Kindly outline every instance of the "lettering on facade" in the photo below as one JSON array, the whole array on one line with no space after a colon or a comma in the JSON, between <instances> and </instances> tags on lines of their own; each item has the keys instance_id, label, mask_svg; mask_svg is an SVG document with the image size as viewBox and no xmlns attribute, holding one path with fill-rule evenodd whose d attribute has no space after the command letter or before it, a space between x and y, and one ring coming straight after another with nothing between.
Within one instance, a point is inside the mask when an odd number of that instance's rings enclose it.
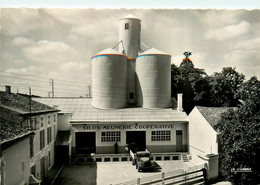
<instances>
[{"instance_id":1,"label":"lettering on facade","mask_svg":"<svg viewBox=\"0 0 260 185\"><path fill-rule=\"evenodd\" d=\"M128 130L135 129L133 130L155 129L173 129L174 127L174 125L172 124L142 124L136 123L133 125L90 125L84 124L82 128L84 129L82 130Z\"/></svg>"}]
</instances>

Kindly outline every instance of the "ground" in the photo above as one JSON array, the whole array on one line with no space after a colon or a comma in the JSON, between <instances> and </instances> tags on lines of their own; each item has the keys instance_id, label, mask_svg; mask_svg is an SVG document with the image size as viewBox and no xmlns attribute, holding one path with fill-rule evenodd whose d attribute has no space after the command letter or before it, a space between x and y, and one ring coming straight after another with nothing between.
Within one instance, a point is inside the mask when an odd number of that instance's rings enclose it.
<instances>
[{"instance_id":1,"label":"ground","mask_svg":"<svg viewBox=\"0 0 260 185\"><path fill-rule=\"evenodd\" d=\"M191 164L185 163L182 161L156 161L161 167L163 169L149 172L138 172L136 168L132 164L131 162L111 162L89 163L85 164L69 165L65 166L56 180L54 184L57 185L98 185L106 185L115 184L132 180L135 180L140 177L140 178L147 177L155 175L159 175L163 172L168 172L181 169L187 170Z\"/></svg>"}]
</instances>

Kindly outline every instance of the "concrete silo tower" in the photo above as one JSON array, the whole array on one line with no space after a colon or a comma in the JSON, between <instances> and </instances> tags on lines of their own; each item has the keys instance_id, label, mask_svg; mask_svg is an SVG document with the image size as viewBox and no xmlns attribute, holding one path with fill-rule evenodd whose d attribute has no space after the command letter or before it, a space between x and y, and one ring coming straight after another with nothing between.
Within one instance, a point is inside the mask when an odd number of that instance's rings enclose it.
<instances>
[{"instance_id":1,"label":"concrete silo tower","mask_svg":"<svg viewBox=\"0 0 260 185\"><path fill-rule=\"evenodd\" d=\"M138 56L136 60L136 72L137 76L136 81L136 93L137 91L136 100L136 104L139 106L150 109L154 109L167 108L171 106L171 56L163 52L153 48L146 51Z\"/></svg>"},{"instance_id":2,"label":"concrete silo tower","mask_svg":"<svg viewBox=\"0 0 260 185\"><path fill-rule=\"evenodd\" d=\"M128 102L131 103L135 103L135 60L138 55L138 53L140 49L140 42L141 24L141 20L130 14L129 15L119 20L119 43L121 40L121 44L119 46L119 52L123 53L124 54L128 57L127 68L127 74L128 94Z\"/></svg>"},{"instance_id":3,"label":"concrete silo tower","mask_svg":"<svg viewBox=\"0 0 260 185\"><path fill-rule=\"evenodd\" d=\"M107 48L109 49L104 50L92 57L92 98L92 106L102 109L113 109L122 108L127 106L127 75L126 77L127 69L127 58L126 56L111 48Z\"/></svg>"}]
</instances>

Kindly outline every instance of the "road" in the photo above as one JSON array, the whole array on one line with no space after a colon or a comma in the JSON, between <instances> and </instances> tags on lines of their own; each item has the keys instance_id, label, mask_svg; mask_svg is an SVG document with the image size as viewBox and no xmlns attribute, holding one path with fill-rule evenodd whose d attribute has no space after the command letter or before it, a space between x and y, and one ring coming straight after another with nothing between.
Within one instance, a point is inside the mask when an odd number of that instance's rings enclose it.
<instances>
[{"instance_id":1,"label":"road","mask_svg":"<svg viewBox=\"0 0 260 185\"><path fill-rule=\"evenodd\" d=\"M159 171L143 172L138 172L131 162L107 162L91 163L75 165L71 165L65 166L60 174L54 184L57 185L106 185L115 184L127 181L134 180L138 178L142 178L161 174L161 172L167 172L176 170L181 169L186 170L189 166L182 161L157 161L157 163L163 168Z\"/></svg>"}]
</instances>

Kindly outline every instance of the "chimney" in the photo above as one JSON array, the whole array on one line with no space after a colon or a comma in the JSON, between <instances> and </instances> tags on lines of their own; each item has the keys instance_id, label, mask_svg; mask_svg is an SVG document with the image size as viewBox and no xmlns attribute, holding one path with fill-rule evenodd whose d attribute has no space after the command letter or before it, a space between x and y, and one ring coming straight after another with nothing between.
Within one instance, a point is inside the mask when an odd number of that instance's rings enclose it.
<instances>
[{"instance_id":1,"label":"chimney","mask_svg":"<svg viewBox=\"0 0 260 185\"><path fill-rule=\"evenodd\" d=\"M6 93L11 94L11 86L6 85L5 87L6 89Z\"/></svg>"},{"instance_id":2,"label":"chimney","mask_svg":"<svg viewBox=\"0 0 260 185\"><path fill-rule=\"evenodd\" d=\"M177 94L177 110L178 112L182 112L183 108L182 107L183 102L182 104L183 100L183 97L182 99L183 94L181 93L179 94Z\"/></svg>"}]
</instances>

